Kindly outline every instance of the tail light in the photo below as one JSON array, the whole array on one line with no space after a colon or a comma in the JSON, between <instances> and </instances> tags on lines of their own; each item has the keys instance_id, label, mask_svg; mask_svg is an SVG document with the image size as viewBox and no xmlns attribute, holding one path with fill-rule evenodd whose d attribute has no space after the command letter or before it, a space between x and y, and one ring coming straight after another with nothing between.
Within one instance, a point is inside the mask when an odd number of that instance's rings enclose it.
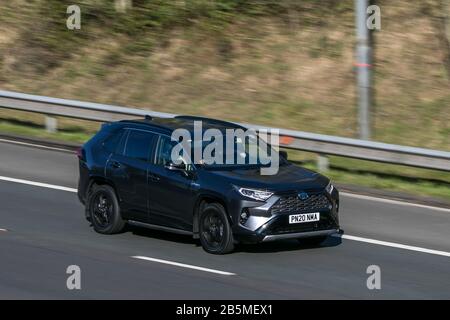
<instances>
[{"instance_id":1,"label":"tail light","mask_svg":"<svg viewBox=\"0 0 450 320\"><path fill-rule=\"evenodd\" d=\"M77 157L81 160L85 160L85 152L83 148L81 147L79 148L77 148L76 153Z\"/></svg>"}]
</instances>

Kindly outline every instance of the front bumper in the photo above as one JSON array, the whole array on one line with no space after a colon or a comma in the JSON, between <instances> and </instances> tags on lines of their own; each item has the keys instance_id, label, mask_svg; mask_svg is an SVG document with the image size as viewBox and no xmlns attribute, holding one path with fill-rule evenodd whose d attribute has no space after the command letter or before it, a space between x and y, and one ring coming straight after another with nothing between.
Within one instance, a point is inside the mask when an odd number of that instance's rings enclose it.
<instances>
[{"instance_id":1,"label":"front bumper","mask_svg":"<svg viewBox=\"0 0 450 320\"><path fill-rule=\"evenodd\" d=\"M275 240L288 239L295 239L306 238L311 237L326 236L339 233L341 231L338 229L332 229L328 230L314 231L307 232L293 233L283 234L273 235L269 235L265 236L262 240L262 242L275 241Z\"/></svg>"},{"instance_id":2,"label":"front bumper","mask_svg":"<svg viewBox=\"0 0 450 320\"><path fill-rule=\"evenodd\" d=\"M294 211L291 210L287 212L274 210L275 206L282 196L278 195L274 196L264 203L251 203L244 201L237 208L239 214L234 220L233 233L236 240L245 243L254 243L285 239L324 236L339 232L339 220L338 216L339 208L339 192L335 189L331 194L320 192L314 194L326 196L327 201L327 205L320 208L314 208L313 211L304 210ZM320 221L294 224L289 224L289 216L293 214L306 213L312 212L320 212ZM239 219L239 215L244 209L249 213L248 221L243 222Z\"/></svg>"}]
</instances>

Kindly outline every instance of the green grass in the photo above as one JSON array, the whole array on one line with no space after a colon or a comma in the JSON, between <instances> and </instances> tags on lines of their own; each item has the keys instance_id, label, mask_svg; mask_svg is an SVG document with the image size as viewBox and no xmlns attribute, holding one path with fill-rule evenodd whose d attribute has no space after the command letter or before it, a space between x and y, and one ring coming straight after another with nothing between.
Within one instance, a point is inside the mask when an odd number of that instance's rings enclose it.
<instances>
[{"instance_id":1,"label":"green grass","mask_svg":"<svg viewBox=\"0 0 450 320\"><path fill-rule=\"evenodd\" d=\"M82 143L88 140L91 135L85 132L79 131L77 129L73 130L60 130L55 133L50 133L46 131L44 127L32 126L34 127L20 125L2 120L0 120L0 133L11 134L30 137L42 138L69 142L73 142Z\"/></svg>"},{"instance_id":2,"label":"green grass","mask_svg":"<svg viewBox=\"0 0 450 320\"><path fill-rule=\"evenodd\" d=\"M370 173L368 172L364 174L342 171L338 169L332 169L325 174L338 183L359 186L363 186L382 190L391 191L402 192L423 197L431 197L438 198L445 201L450 202L450 183L441 183L423 179L416 179L416 181L412 182L402 178L393 176L391 177L384 176L382 177L374 173Z\"/></svg>"},{"instance_id":3,"label":"green grass","mask_svg":"<svg viewBox=\"0 0 450 320\"><path fill-rule=\"evenodd\" d=\"M339 184L342 184L367 187L382 190L399 192L422 197L431 197L448 202L450 202L450 172L446 172L395 165L332 156L329 157L330 165L330 171L323 173ZM289 150L289 159L299 163L303 166L313 170L317 170L315 159L315 155L298 151Z\"/></svg>"}]
</instances>

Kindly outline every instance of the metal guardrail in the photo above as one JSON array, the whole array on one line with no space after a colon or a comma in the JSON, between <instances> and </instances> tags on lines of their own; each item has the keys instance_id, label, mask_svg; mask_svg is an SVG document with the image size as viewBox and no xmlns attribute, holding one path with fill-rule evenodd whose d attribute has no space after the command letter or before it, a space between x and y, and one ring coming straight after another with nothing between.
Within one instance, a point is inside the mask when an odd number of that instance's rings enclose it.
<instances>
[{"instance_id":1,"label":"metal guardrail","mask_svg":"<svg viewBox=\"0 0 450 320\"><path fill-rule=\"evenodd\" d=\"M0 91L0 107L44 114L54 116L59 116L96 121L115 121L130 118L142 117L146 115L150 115L154 117L173 117L173 114L150 111L139 109L130 108L94 103L48 97L5 91Z\"/></svg>"},{"instance_id":2,"label":"metal guardrail","mask_svg":"<svg viewBox=\"0 0 450 320\"><path fill-rule=\"evenodd\" d=\"M416 167L450 171L450 152L403 146L355 139L324 135L292 130L278 129L280 133L280 146L285 148L306 151L316 153L322 156L331 155ZM5 91L0 91L0 108L5 108L38 113L50 116L59 116L96 121L114 121L124 119L130 119L147 115L154 117L161 117L168 118L176 116L175 114L165 113L139 109L62 99ZM265 128L270 129L277 129L251 124L242 124L247 127L257 129Z\"/></svg>"}]
</instances>

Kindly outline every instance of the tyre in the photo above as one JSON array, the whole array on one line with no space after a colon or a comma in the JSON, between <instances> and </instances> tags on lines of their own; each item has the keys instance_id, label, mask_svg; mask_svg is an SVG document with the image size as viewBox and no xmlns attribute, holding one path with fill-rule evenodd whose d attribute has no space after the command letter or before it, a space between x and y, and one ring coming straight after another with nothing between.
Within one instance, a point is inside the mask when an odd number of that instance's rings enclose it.
<instances>
[{"instance_id":1,"label":"tyre","mask_svg":"<svg viewBox=\"0 0 450 320\"><path fill-rule=\"evenodd\" d=\"M301 244L312 245L319 245L324 242L327 238L327 236L315 236L317 237L299 238L298 240Z\"/></svg>"},{"instance_id":2,"label":"tyre","mask_svg":"<svg viewBox=\"0 0 450 320\"><path fill-rule=\"evenodd\" d=\"M234 240L230 224L224 207L218 203L211 203L206 205L205 205L199 216L199 225L200 241L204 250L209 253L216 254L224 254L232 252L234 249Z\"/></svg>"},{"instance_id":3,"label":"tyre","mask_svg":"<svg viewBox=\"0 0 450 320\"><path fill-rule=\"evenodd\" d=\"M93 185L89 193L86 208L88 216L96 232L103 234L111 234L120 233L124 229L126 222L122 219L118 200L113 188L107 185Z\"/></svg>"}]
</instances>

